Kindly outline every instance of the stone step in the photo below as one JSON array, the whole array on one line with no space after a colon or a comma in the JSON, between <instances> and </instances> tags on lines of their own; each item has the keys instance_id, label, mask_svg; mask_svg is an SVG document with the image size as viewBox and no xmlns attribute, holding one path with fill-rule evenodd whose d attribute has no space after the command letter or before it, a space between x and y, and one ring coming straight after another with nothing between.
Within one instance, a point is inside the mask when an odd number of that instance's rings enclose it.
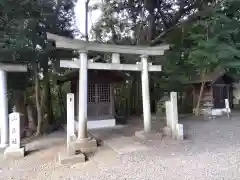
<instances>
[{"instance_id":1,"label":"stone step","mask_svg":"<svg viewBox=\"0 0 240 180\"><path fill-rule=\"evenodd\" d=\"M9 147L5 149L4 154L4 158L7 159L16 159L23 158L25 155L25 149L24 147L20 148L13 148Z\"/></svg>"},{"instance_id":2,"label":"stone step","mask_svg":"<svg viewBox=\"0 0 240 180\"><path fill-rule=\"evenodd\" d=\"M58 162L63 165L68 164L84 163L86 160L86 158L84 154L82 153L81 153L74 155L70 155L66 152L61 152L63 153L59 153L58 156Z\"/></svg>"},{"instance_id":3,"label":"stone step","mask_svg":"<svg viewBox=\"0 0 240 180\"><path fill-rule=\"evenodd\" d=\"M67 151L59 153L58 156L58 160L60 164L74 164L84 162L88 159L88 156L94 154L97 150L97 142L94 138L90 137L87 138L83 140L79 140L75 139L69 143L68 148L67 146Z\"/></svg>"}]
</instances>

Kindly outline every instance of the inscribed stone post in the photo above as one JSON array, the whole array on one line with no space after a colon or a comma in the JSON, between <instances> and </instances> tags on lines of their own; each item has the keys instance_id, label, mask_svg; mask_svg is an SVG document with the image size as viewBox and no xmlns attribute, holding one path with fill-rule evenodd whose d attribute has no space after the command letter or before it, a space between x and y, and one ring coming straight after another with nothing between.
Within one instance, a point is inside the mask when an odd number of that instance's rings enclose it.
<instances>
[{"instance_id":1,"label":"inscribed stone post","mask_svg":"<svg viewBox=\"0 0 240 180\"><path fill-rule=\"evenodd\" d=\"M20 145L20 113L16 112L12 112L14 113L9 114L9 139L10 137L9 143L9 147L4 151L5 158L14 157L14 158L19 157L23 157L24 155L24 148L21 148Z\"/></svg>"},{"instance_id":2,"label":"inscribed stone post","mask_svg":"<svg viewBox=\"0 0 240 180\"><path fill-rule=\"evenodd\" d=\"M72 93L68 93L67 96L67 154L66 152L62 152L58 154L58 158L60 163L62 164L75 163L85 162L85 157L84 155L80 153L81 154L76 155L76 150L74 146L73 142L76 138L75 133L75 123L74 104L74 94Z\"/></svg>"},{"instance_id":3,"label":"inscribed stone post","mask_svg":"<svg viewBox=\"0 0 240 180\"><path fill-rule=\"evenodd\" d=\"M69 144L71 140L75 137L75 127L74 110L74 95L73 93L69 93L68 95L67 93L67 144Z\"/></svg>"},{"instance_id":4,"label":"inscribed stone post","mask_svg":"<svg viewBox=\"0 0 240 180\"><path fill-rule=\"evenodd\" d=\"M230 117L231 110L229 104L229 100L227 99L225 99L225 104L226 112L229 119Z\"/></svg>"},{"instance_id":5,"label":"inscribed stone post","mask_svg":"<svg viewBox=\"0 0 240 180\"><path fill-rule=\"evenodd\" d=\"M177 99L177 93L175 92L171 92L170 95L170 99L172 107L172 115L173 121L172 119L173 123L173 135L176 134L176 126L178 123L178 114Z\"/></svg>"},{"instance_id":6,"label":"inscribed stone post","mask_svg":"<svg viewBox=\"0 0 240 180\"><path fill-rule=\"evenodd\" d=\"M10 137L9 147L13 149L17 149L20 148L20 113L16 112L12 112L14 113L9 114L9 139Z\"/></svg>"},{"instance_id":7,"label":"inscribed stone post","mask_svg":"<svg viewBox=\"0 0 240 180\"><path fill-rule=\"evenodd\" d=\"M166 113L166 123L169 128L172 128L172 122L173 124L172 119L171 112L172 114L171 106L171 102L170 101L166 101L165 104L166 109L165 107Z\"/></svg>"},{"instance_id":8,"label":"inscribed stone post","mask_svg":"<svg viewBox=\"0 0 240 180\"><path fill-rule=\"evenodd\" d=\"M166 123L167 127L164 128L164 134L168 136L172 136L173 124L172 119L173 121L172 114L172 106L170 101L166 101L165 103L166 117Z\"/></svg>"},{"instance_id":9,"label":"inscribed stone post","mask_svg":"<svg viewBox=\"0 0 240 180\"><path fill-rule=\"evenodd\" d=\"M228 99L225 99L225 108L229 111L230 110L229 101Z\"/></svg>"},{"instance_id":10,"label":"inscribed stone post","mask_svg":"<svg viewBox=\"0 0 240 180\"><path fill-rule=\"evenodd\" d=\"M176 127L176 132L177 134L176 139L179 140L183 140L184 138L183 128L183 124L177 124Z\"/></svg>"}]
</instances>

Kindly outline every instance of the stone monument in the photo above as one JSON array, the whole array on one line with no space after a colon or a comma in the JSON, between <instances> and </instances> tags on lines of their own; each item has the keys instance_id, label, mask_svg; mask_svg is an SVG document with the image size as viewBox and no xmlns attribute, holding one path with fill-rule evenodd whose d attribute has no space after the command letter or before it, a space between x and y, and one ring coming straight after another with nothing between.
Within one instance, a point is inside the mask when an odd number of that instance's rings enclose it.
<instances>
[{"instance_id":1,"label":"stone monument","mask_svg":"<svg viewBox=\"0 0 240 180\"><path fill-rule=\"evenodd\" d=\"M68 111L67 116L67 144L69 144L72 140L76 139L75 132L75 124L74 107L74 94L72 93L68 93L67 96L67 113Z\"/></svg>"},{"instance_id":2,"label":"stone monument","mask_svg":"<svg viewBox=\"0 0 240 180\"><path fill-rule=\"evenodd\" d=\"M176 127L176 139L179 140L184 140L183 126L183 124L177 124Z\"/></svg>"},{"instance_id":3,"label":"stone monument","mask_svg":"<svg viewBox=\"0 0 240 180\"><path fill-rule=\"evenodd\" d=\"M175 92L171 92L170 95L170 101L166 101L165 103L166 109L166 125L167 125L163 130L165 135L170 136L174 139L183 140L183 126L182 124L178 124L178 115L177 98L177 93Z\"/></svg>"},{"instance_id":4,"label":"stone monument","mask_svg":"<svg viewBox=\"0 0 240 180\"><path fill-rule=\"evenodd\" d=\"M16 112L12 112L14 113L9 114L9 147L7 147L4 153L4 157L7 158L15 158L24 157L24 153L25 151L24 147L21 147L20 142L20 113Z\"/></svg>"},{"instance_id":5,"label":"stone monument","mask_svg":"<svg viewBox=\"0 0 240 180\"><path fill-rule=\"evenodd\" d=\"M74 94L70 93L68 94L67 95L67 150L66 152L62 152L57 155L60 157L58 157L60 164L64 164L75 163L85 162L85 158L84 154L81 153L77 154L76 149L74 145L74 143L76 140L75 131L74 104Z\"/></svg>"},{"instance_id":6,"label":"stone monument","mask_svg":"<svg viewBox=\"0 0 240 180\"><path fill-rule=\"evenodd\" d=\"M230 115L231 111L229 104L229 100L227 99L225 99L225 104L226 112L228 119L230 119Z\"/></svg>"}]
</instances>

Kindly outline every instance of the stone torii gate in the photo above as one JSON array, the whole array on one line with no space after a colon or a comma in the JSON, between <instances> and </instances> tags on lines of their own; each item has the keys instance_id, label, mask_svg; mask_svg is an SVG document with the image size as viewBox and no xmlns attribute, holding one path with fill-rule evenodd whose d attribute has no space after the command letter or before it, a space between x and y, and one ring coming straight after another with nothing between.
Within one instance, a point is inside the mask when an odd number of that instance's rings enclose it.
<instances>
[{"instance_id":1,"label":"stone torii gate","mask_svg":"<svg viewBox=\"0 0 240 180\"><path fill-rule=\"evenodd\" d=\"M0 129L1 133L0 144L0 148L4 148L8 145L9 137L8 128L9 130L8 123L8 108L7 89L7 77L6 73L9 72L27 72L27 65L15 64L6 64L0 63Z\"/></svg>"},{"instance_id":2,"label":"stone torii gate","mask_svg":"<svg viewBox=\"0 0 240 180\"><path fill-rule=\"evenodd\" d=\"M60 60L60 67L69 68L75 68L79 69L79 105L78 109L79 113L78 136L78 140L82 140L87 138L87 109L88 73L88 69L103 70L133 71L141 71L142 87L143 110L144 126L144 131L148 133L151 131L151 117L150 102L149 85L149 81L148 72L155 71L161 71L162 69L160 65L153 65L150 63L148 63L148 56L152 56L163 55L165 50L169 49L169 45L163 45L154 47L142 46L127 46L107 44L103 44L88 42L83 41L79 40L70 39L56 35L48 33L47 35L48 39L56 42L56 47L58 48L71 49L79 51L80 55L80 59L72 61L68 60ZM93 62L87 59L87 51L105 52L112 53L112 63L101 63ZM120 64L120 53L125 54L133 54L140 55L142 61L135 64Z\"/></svg>"}]
</instances>

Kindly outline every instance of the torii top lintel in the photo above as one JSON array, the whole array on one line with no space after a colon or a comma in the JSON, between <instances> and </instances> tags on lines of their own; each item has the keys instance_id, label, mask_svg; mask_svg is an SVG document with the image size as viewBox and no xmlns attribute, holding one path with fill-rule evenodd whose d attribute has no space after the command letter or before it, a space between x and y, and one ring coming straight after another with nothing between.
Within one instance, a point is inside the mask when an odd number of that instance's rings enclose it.
<instances>
[{"instance_id":1,"label":"torii top lintel","mask_svg":"<svg viewBox=\"0 0 240 180\"><path fill-rule=\"evenodd\" d=\"M92 51L103 52L129 54L149 55L155 56L164 54L164 51L169 49L169 45L164 44L164 45L157 46L153 47L145 46L133 46L108 44L104 44L89 42L84 41L80 40L72 39L61 36L55 35L56 34L47 33L47 38L56 42L56 47L58 48L71 49L82 51Z\"/></svg>"}]
</instances>

